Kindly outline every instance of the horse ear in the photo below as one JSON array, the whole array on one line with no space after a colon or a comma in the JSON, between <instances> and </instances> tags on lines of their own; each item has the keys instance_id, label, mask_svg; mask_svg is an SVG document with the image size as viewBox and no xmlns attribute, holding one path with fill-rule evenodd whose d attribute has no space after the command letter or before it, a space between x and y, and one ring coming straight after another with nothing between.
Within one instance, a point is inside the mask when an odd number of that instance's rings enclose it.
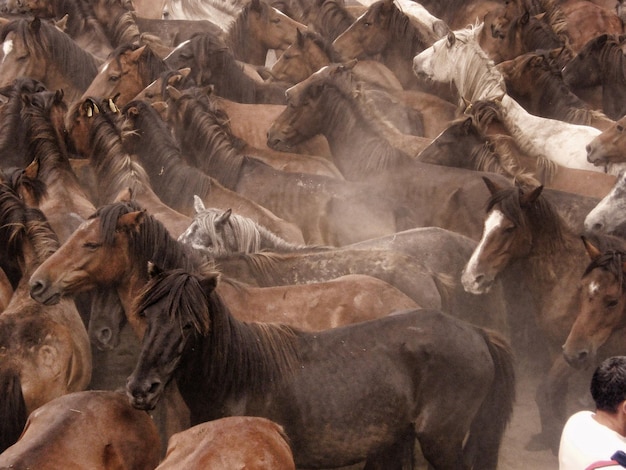
<instances>
[{"instance_id":1,"label":"horse ear","mask_svg":"<svg viewBox=\"0 0 626 470\"><path fill-rule=\"evenodd\" d=\"M453 31L449 31L447 37L447 43L448 47L450 47L454 45L456 41L456 37Z\"/></svg>"},{"instance_id":2,"label":"horse ear","mask_svg":"<svg viewBox=\"0 0 626 470\"><path fill-rule=\"evenodd\" d=\"M136 211L125 214L119 217L117 223L116 227L116 231L122 231L126 232L137 231L139 226L142 222L145 216L145 211L141 210L142 211Z\"/></svg>"},{"instance_id":3,"label":"horse ear","mask_svg":"<svg viewBox=\"0 0 626 470\"><path fill-rule=\"evenodd\" d=\"M147 45L144 45L140 47L129 53L129 57L132 62L138 62L140 58L143 53L146 49Z\"/></svg>"},{"instance_id":4,"label":"horse ear","mask_svg":"<svg viewBox=\"0 0 626 470\"><path fill-rule=\"evenodd\" d=\"M503 188L497 184L487 177L483 176L482 178L489 191L491 195L493 195L502 190Z\"/></svg>"},{"instance_id":5,"label":"horse ear","mask_svg":"<svg viewBox=\"0 0 626 470\"><path fill-rule=\"evenodd\" d=\"M41 28L41 21L39 17L34 17L30 24L29 25L30 30L34 33L38 33Z\"/></svg>"},{"instance_id":6,"label":"horse ear","mask_svg":"<svg viewBox=\"0 0 626 470\"><path fill-rule=\"evenodd\" d=\"M472 117L467 117L463 122L461 128L464 134L467 135L469 134L472 128L473 122L471 121L473 121Z\"/></svg>"},{"instance_id":7,"label":"horse ear","mask_svg":"<svg viewBox=\"0 0 626 470\"><path fill-rule=\"evenodd\" d=\"M160 267L151 261L148 261L147 266L147 270L149 279L152 279L158 276L164 272Z\"/></svg>"},{"instance_id":8,"label":"horse ear","mask_svg":"<svg viewBox=\"0 0 626 470\"><path fill-rule=\"evenodd\" d=\"M216 225L222 225L226 223L230 218L232 214L232 209L229 208L220 215L216 220Z\"/></svg>"},{"instance_id":9,"label":"horse ear","mask_svg":"<svg viewBox=\"0 0 626 470\"><path fill-rule=\"evenodd\" d=\"M55 94L54 99L55 103L59 103L63 101L64 95L64 91L63 89L59 89L55 91Z\"/></svg>"},{"instance_id":10,"label":"horse ear","mask_svg":"<svg viewBox=\"0 0 626 470\"><path fill-rule=\"evenodd\" d=\"M28 178L35 179L37 178L39 167L39 158L35 158L24 170L23 172Z\"/></svg>"},{"instance_id":11,"label":"horse ear","mask_svg":"<svg viewBox=\"0 0 626 470\"><path fill-rule=\"evenodd\" d=\"M539 185L531 190L530 192L525 192L527 191L520 190L520 204L522 207L527 206L535 202L541 193L543 189L543 185Z\"/></svg>"},{"instance_id":12,"label":"horse ear","mask_svg":"<svg viewBox=\"0 0 626 470\"><path fill-rule=\"evenodd\" d=\"M99 113L100 112L97 104L93 98L86 98L82 105L81 106L81 110L85 112L86 116L90 118L94 115Z\"/></svg>"},{"instance_id":13,"label":"horse ear","mask_svg":"<svg viewBox=\"0 0 626 470\"><path fill-rule=\"evenodd\" d=\"M183 78L187 77L191 71L191 68L189 67L185 67L187 68L182 68L178 70L178 71L182 77ZM176 82L180 81L180 76L179 78Z\"/></svg>"},{"instance_id":14,"label":"horse ear","mask_svg":"<svg viewBox=\"0 0 626 470\"><path fill-rule=\"evenodd\" d=\"M601 256L601 251L589 240L583 235L582 234L581 238L586 251L591 260L594 261Z\"/></svg>"},{"instance_id":15,"label":"horse ear","mask_svg":"<svg viewBox=\"0 0 626 470\"><path fill-rule=\"evenodd\" d=\"M382 6L382 11L387 12L391 11L394 5L394 0L384 0Z\"/></svg>"},{"instance_id":16,"label":"horse ear","mask_svg":"<svg viewBox=\"0 0 626 470\"><path fill-rule=\"evenodd\" d=\"M170 85L166 86L166 91L169 97L175 101L177 100L181 97L182 93L176 88Z\"/></svg>"},{"instance_id":17,"label":"horse ear","mask_svg":"<svg viewBox=\"0 0 626 470\"><path fill-rule=\"evenodd\" d=\"M524 25L528 23L530 19L530 14L528 10L527 9L523 15L522 15L520 20L520 24Z\"/></svg>"},{"instance_id":18,"label":"horse ear","mask_svg":"<svg viewBox=\"0 0 626 470\"><path fill-rule=\"evenodd\" d=\"M133 192L131 188L130 187L126 187L119 192L115 198L113 202L128 202L133 200Z\"/></svg>"},{"instance_id":19,"label":"horse ear","mask_svg":"<svg viewBox=\"0 0 626 470\"><path fill-rule=\"evenodd\" d=\"M198 196L194 194L194 209L196 213L200 213L205 211L206 209L202 199Z\"/></svg>"},{"instance_id":20,"label":"horse ear","mask_svg":"<svg viewBox=\"0 0 626 470\"><path fill-rule=\"evenodd\" d=\"M257 12L261 12L262 11L262 7L260 1L261 0L251 0L250 4L250 8L253 10Z\"/></svg>"},{"instance_id":21,"label":"horse ear","mask_svg":"<svg viewBox=\"0 0 626 470\"><path fill-rule=\"evenodd\" d=\"M358 62L359 61L355 58L352 59L346 62L342 63L342 65L340 69L345 70L351 70L355 67Z\"/></svg>"},{"instance_id":22,"label":"horse ear","mask_svg":"<svg viewBox=\"0 0 626 470\"><path fill-rule=\"evenodd\" d=\"M132 106L127 109L126 110L126 114L130 116L137 116L139 115L139 111L137 107L136 106Z\"/></svg>"},{"instance_id":23,"label":"horse ear","mask_svg":"<svg viewBox=\"0 0 626 470\"><path fill-rule=\"evenodd\" d=\"M64 32L66 31L69 14L64 15L60 20L54 22L55 27L57 27L60 31Z\"/></svg>"},{"instance_id":24,"label":"horse ear","mask_svg":"<svg viewBox=\"0 0 626 470\"><path fill-rule=\"evenodd\" d=\"M199 282L205 294L211 293L217 286L219 278L219 273L212 273L206 277L202 278Z\"/></svg>"},{"instance_id":25,"label":"horse ear","mask_svg":"<svg viewBox=\"0 0 626 470\"><path fill-rule=\"evenodd\" d=\"M166 102L162 101L158 101L151 104L151 106L162 116L164 116L168 108L168 104Z\"/></svg>"}]
</instances>

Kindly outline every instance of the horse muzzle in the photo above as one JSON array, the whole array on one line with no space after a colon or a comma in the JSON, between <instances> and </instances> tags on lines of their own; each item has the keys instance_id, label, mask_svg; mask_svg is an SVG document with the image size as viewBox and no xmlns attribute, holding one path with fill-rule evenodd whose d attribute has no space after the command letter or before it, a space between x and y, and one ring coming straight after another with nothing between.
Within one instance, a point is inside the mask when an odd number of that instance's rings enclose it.
<instances>
[{"instance_id":1,"label":"horse muzzle","mask_svg":"<svg viewBox=\"0 0 626 470\"><path fill-rule=\"evenodd\" d=\"M61 299L61 292L56 289L51 285L42 280L31 280L29 284L30 286L30 295L34 300L47 306L54 305L58 304Z\"/></svg>"},{"instance_id":2,"label":"horse muzzle","mask_svg":"<svg viewBox=\"0 0 626 470\"><path fill-rule=\"evenodd\" d=\"M161 381L157 379L140 381L136 380L132 376L127 380L126 393L130 403L134 408L146 411L154 409L158 402L163 390L163 385Z\"/></svg>"}]
</instances>

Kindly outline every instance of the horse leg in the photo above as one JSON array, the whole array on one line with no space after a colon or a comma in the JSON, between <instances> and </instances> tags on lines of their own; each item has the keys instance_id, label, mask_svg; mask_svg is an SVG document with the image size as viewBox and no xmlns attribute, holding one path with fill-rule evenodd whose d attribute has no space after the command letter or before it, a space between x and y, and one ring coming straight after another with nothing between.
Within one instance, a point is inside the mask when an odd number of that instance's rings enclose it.
<instances>
[{"instance_id":1,"label":"horse leg","mask_svg":"<svg viewBox=\"0 0 626 470\"><path fill-rule=\"evenodd\" d=\"M526 446L526 450L540 450L551 449L556 456L558 450L561 431L565 422L566 414L566 399L569 379L575 370L568 365L562 355L558 355L551 368L548 373L538 387L535 398L539 411L541 427L541 432L534 435Z\"/></svg>"},{"instance_id":2,"label":"horse leg","mask_svg":"<svg viewBox=\"0 0 626 470\"><path fill-rule=\"evenodd\" d=\"M415 468L415 447L417 442L414 429L411 428L395 442L390 446L383 449L375 454L368 457L363 470L413 470Z\"/></svg>"}]
</instances>

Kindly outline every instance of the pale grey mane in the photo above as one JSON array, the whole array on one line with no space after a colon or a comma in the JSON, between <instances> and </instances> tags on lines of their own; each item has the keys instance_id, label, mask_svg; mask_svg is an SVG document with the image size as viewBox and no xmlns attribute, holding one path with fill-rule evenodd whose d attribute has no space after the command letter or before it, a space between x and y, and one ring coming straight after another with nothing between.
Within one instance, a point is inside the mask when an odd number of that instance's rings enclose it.
<instances>
[{"instance_id":1,"label":"pale grey mane","mask_svg":"<svg viewBox=\"0 0 626 470\"><path fill-rule=\"evenodd\" d=\"M458 91L461 101L466 100L472 103L479 100L499 100L506 92L506 87L504 77L496 68L493 62L479 44L478 37L485 23L482 22L454 32L455 42L452 48L457 50L449 54L454 54L454 64L453 81ZM442 56L435 54L436 59L449 61L449 55ZM447 41L446 37L441 41Z\"/></svg>"},{"instance_id":2,"label":"pale grey mane","mask_svg":"<svg viewBox=\"0 0 626 470\"><path fill-rule=\"evenodd\" d=\"M190 229L195 225L196 237L192 240L188 230L178 238L180 242L192 244L194 248L213 256L220 256L225 254L237 252L242 253L254 253L268 250L278 252L289 252L315 249L320 247L314 247L293 244L281 238L253 220L247 217L232 213L224 223L220 221L224 214L223 209L207 208L196 213L191 224ZM202 240L201 244L198 240Z\"/></svg>"}]
</instances>

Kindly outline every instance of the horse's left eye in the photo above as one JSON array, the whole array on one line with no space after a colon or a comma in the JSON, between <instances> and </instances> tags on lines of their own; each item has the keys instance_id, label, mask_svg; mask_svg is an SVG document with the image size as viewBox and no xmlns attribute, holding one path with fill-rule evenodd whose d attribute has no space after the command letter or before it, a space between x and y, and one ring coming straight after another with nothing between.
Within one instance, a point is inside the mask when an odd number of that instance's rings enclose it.
<instances>
[{"instance_id":1,"label":"horse's left eye","mask_svg":"<svg viewBox=\"0 0 626 470\"><path fill-rule=\"evenodd\" d=\"M607 301L606 306L608 308L613 308L617 306L618 304L618 300L615 299Z\"/></svg>"},{"instance_id":2,"label":"horse's left eye","mask_svg":"<svg viewBox=\"0 0 626 470\"><path fill-rule=\"evenodd\" d=\"M624 127L623 126L618 124L617 126L616 124L616 128L618 132L622 132L624 131Z\"/></svg>"},{"instance_id":3,"label":"horse's left eye","mask_svg":"<svg viewBox=\"0 0 626 470\"><path fill-rule=\"evenodd\" d=\"M270 21L275 24L281 23L280 22L280 18L274 18Z\"/></svg>"},{"instance_id":4,"label":"horse's left eye","mask_svg":"<svg viewBox=\"0 0 626 470\"><path fill-rule=\"evenodd\" d=\"M102 246L102 244L93 242L88 242L84 243L83 247L89 250L95 250Z\"/></svg>"},{"instance_id":5,"label":"horse's left eye","mask_svg":"<svg viewBox=\"0 0 626 470\"><path fill-rule=\"evenodd\" d=\"M113 75L109 77L109 81L114 82L118 81L120 78L121 77L117 75Z\"/></svg>"}]
</instances>

